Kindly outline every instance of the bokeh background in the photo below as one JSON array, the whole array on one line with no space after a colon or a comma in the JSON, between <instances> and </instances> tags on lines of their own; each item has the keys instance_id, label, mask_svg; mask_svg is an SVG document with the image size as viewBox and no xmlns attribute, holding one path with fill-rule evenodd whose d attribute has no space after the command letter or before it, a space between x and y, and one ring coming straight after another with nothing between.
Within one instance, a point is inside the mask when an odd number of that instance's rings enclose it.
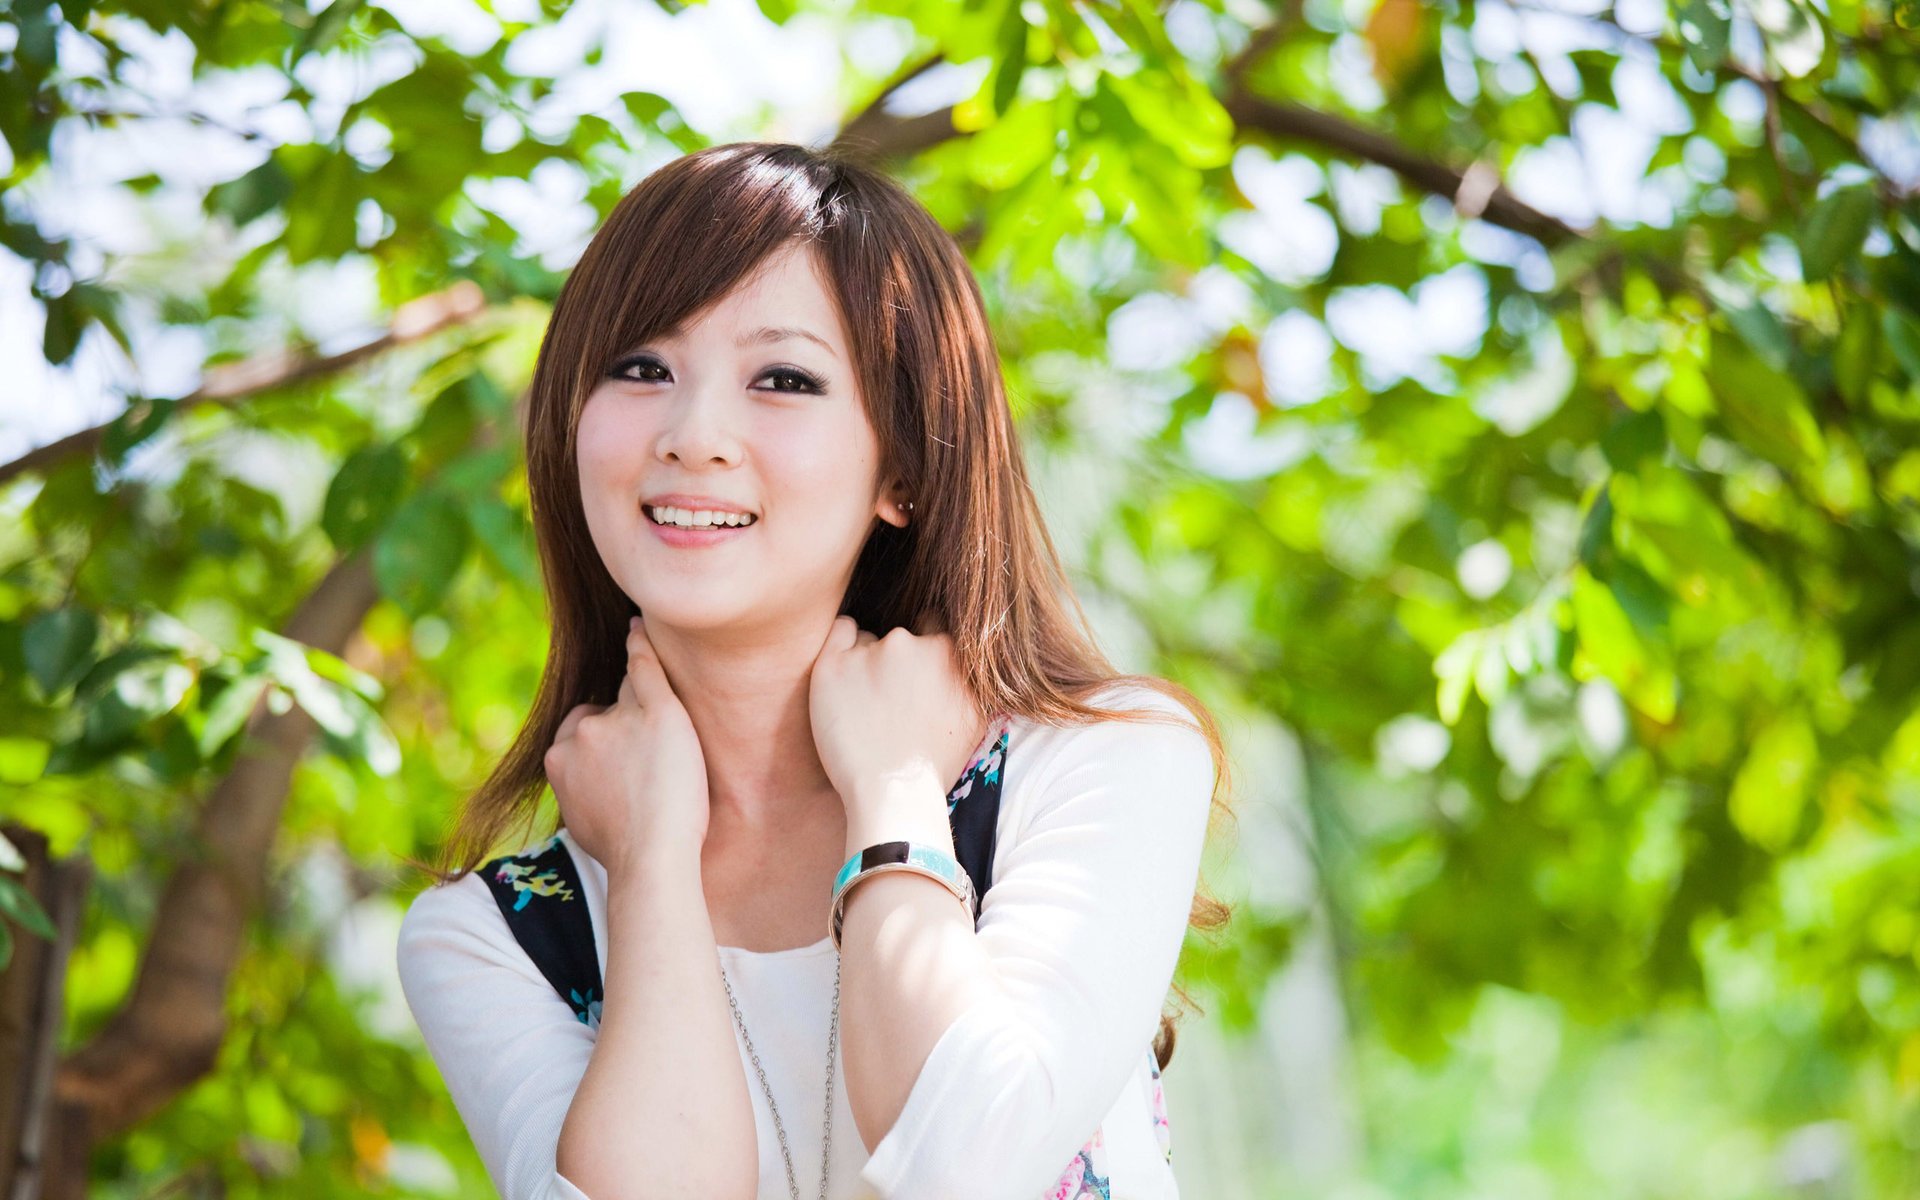
<instances>
[{"instance_id":1,"label":"bokeh background","mask_svg":"<svg viewBox=\"0 0 1920 1200\"><path fill-rule=\"evenodd\" d=\"M543 0L0 0L0 934L0 1171L28 1197L448 1197L492 1194L395 983L394 931L451 814L518 728L545 653L515 418L553 295L600 218L648 170L701 145L754 138L846 146L898 175L967 247L986 295L1042 505L1102 641L1124 667L1179 679L1216 708L1236 759L1238 820L1210 848L1206 877L1237 913L1222 937L1190 937L1178 975L1197 997L1166 1079L1183 1194L1212 1199L1917 1197L1920 1187L1920 5L1910 0L1700 0L1557 6L1542 0L1101 0L582 2Z\"/></svg>"}]
</instances>

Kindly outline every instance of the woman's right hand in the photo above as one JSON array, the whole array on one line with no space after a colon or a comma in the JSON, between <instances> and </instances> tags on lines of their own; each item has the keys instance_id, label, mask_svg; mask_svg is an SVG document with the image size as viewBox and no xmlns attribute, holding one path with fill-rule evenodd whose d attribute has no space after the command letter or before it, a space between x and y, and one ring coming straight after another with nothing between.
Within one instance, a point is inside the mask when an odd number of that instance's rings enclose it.
<instances>
[{"instance_id":1,"label":"woman's right hand","mask_svg":"<svg viewBox=\"0 0 1920 1200\"><path fill-rule=\"evenodd\" d=\"M659 853L698 860L706 835L709 811L707 775L701 746L688 714L669 683L644 628L642 617L629 622L627 671L613 705L578 704L565 716L544 759L547 778L554 790L564 824L573 841L612 872L632 868L646 855Z\"/></svg>"}]
</instances>

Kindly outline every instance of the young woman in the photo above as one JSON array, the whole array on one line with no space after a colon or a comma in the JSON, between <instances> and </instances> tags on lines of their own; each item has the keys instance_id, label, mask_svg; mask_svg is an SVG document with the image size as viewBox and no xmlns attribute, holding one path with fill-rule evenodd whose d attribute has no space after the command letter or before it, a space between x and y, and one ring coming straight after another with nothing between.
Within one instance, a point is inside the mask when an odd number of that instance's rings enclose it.
<instances>
[{"instance_id":1,"label":"young woman","mask_svg":"<svg viewBox=\"0 0 1920 1200\"><path fill-rule=\"evenodd\" d=\"M552 617L548 666L520 738L463 811L432 886L409 906L397 951L406 997L494 1183L506 1200L809 1196L1022 1199L1175 1197L1159 1072L1172 1052L1173 1023L1161 1012L1187 925L1218 926L1227 909L1196 887L1203 846L1228 770L1216 721L1183 687L1112 668L1084 624L1031 493L976 281L957 244L904 188L862 165L800 146L752 142L709 148L660 167L620 202L562 288L534 372L525 438L531 504ZM552 982L508 923L534 898L548 906L584 903L604 1001ZM560 821L545 847L486 861L552 785ZM955 821L985 812L988 865L956 871Z\"/></svg>"}]
</instances>

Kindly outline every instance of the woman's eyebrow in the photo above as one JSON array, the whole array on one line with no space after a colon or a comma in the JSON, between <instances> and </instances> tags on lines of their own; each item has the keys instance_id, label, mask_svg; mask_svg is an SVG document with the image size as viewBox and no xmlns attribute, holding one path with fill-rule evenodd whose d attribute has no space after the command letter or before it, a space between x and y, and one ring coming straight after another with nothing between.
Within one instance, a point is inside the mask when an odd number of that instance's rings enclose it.
<instances>
[{"instance_id":1,"label":"woman's eyebrow","mask_svg":"<svg viewBox=\"0 0 1920 1200\"><path fill-rule=\"evenodd\" d=\"M833 348L826 340L803 328L784 327L763 327L750 331L739 338L737 344L743 346L755 343L769 343L794 338L799 338L813 341L831 354L836 354Z\"/></svg>"},{"instance_id":2,"label":"woman's eyebrow","mask_svg":"<svg viewBox=\"0 0 1920 1200\"><path fill-rule=\"evenodd\" d=\"M739 337L736 344L741 347L756 344L766 344L794 338L809 340L819 345L831 355L839 357L833 346L820 336L804 328L787 326L762 326L747 332ZM685 331L678 327L663 331L659 340L671 342L682 340Z\"/></svg>"}]
</instances>

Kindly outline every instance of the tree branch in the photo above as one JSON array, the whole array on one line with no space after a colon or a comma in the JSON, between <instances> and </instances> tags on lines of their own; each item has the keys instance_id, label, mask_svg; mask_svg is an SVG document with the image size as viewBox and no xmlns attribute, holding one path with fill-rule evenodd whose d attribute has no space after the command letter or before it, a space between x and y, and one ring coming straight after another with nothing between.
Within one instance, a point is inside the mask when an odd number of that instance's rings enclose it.
<instances>
[{"instance_id":1,"label":"tree branch","mask_svg":"<svg viewBox=\"0 0 1920 1200\"><path fill-rule=\"evenodd\" d=\"M64 1144L54 1161L73 1161L76 1138L83 1148L120 1135L166 1105L212 1067L225 1036L227 986L243 946L246 922L259 907L292 773L317 727L298 705L277 716L268 710L264 692L247 721L242 753L199 810L192 837L197 852L178 865L163 888L131 995L94 1039L65 1058L56 1074L54 1138ZM281 630L288 639L344 656L348 641L378 597L368 549L337 563ZM84 1179L63 1181L69 1189L84 1186Z\"/></svg>"},{"instance_id":2,"label":"tree branch","mask_svg":"<svg viewBox=\"0 0 1920 1200\"><path fill-rule=\"evenodd\" d=\"M1223 69L1225 86L1221 101L1238 126L1273 137L1300 140L1384 166L1421 189L1457 202L1469 173L1421 156L1392 138L1324 112L1257 96L1244 84L1245 73L1291 26L1283 20L1261 27ZM833 144L877 160L911 156L959 135L952 122L952 105L919 116L901 117L884 112L883 101L903 83L944 60L937 55L910 68L887 87L843 128ZM1522 202L1502 184L1493 183L1476 215L1553 247L1585 236L1583 232Z\"/></svg>"},{"instance_id":3,"label":"tree branch","mask_svg":"<svg viewBox=\"0 0 1920 1200\"><path fill-rule=\"evenodd\" d=\"M448 327L471 321L487 309L480 286L464 280L444 290L416 298L396 308L387 331L362 345L333 355L317 356L305 350L282 348L207 369L202 387L175 402L181 409L210 403L231 404L257 394L341 372L392 348L425 338ZM148 400L140 399L122 417L50 442L0 466L0 487L22 473L46 470L73 457L96 452L108 431L120 420L139 419Z\"/></svg>"},{"instance_id":4,"label":"tree branch","mask_svg":"<svg viewBox=\"0 0 1920 1200\"><path fill-rule=\"evenodd\" d=\"M1385 167L1420 189L1457 202L1470 172L1448 166L1419 154L1390 137L1327 113L1257 96L1237 87L1222 101L1237 125L1271 137L1304 141ZM1586 237L1586 233L1526 204L1499 182L1487 189L1485 201L1477 215L1488 222L1525 234L1551 248Z\"/></svg>"},{"instance_id":5,"label":"tree branch","mask_svg":"<svg viewBox=\"0 0 1920 1200\"><path fill-rule=\"evenodd\" d=\"M831 149L849 152L862 159L876 162L911 155L956 135L951 118L953 106L945 106L933 112L900 118L884 111L884 104L905 85L946 61L944 54L937 52L903 70L881 88L860 112L844 123L830 144Z\"/></svg>"}]
</instances>

